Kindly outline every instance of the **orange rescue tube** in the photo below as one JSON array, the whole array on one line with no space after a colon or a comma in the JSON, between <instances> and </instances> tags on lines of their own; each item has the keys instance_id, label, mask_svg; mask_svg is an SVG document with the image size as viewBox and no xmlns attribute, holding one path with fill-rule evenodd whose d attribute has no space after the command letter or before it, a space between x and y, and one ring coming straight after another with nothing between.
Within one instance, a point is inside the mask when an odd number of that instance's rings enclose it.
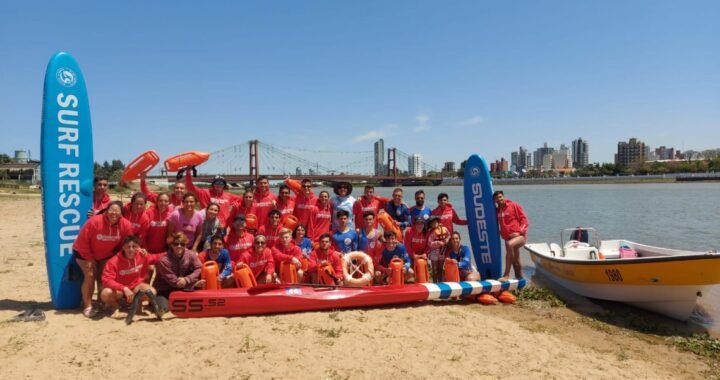
<instances>
[{"instance_id":1,"label":"orange rescue tube","mask_svg":"<svg viewBox=\"0 0 720 380\"><path fill-rule=\"evenodd\" d=\"M299 222L298 218L293 215L289 214L286 214L283 218L282 223L284 227L293 231L298 224Z\"/></svg>"},{"instance_id":2,"label":"orange rescue tube","mask_svg":"<svg viewBox=\"0 0 720 380\"><path fill-rule=\"evenodd\" d=\"M398 241L402 241L402 233L399 228L395 223L391 216L382 209L377 216L379 224L381 225L384 231L391 231L395 234Z\"/></svg>"},{"instance_id":3,"label":"orange rescue tube","mask_svg":"<svg viewBox=\"0 0 720 380\"><path fill-rule=\"evenodd\" d=\"M302 186L301 181L296 180L289 178L288 178L283 182L296 194L302 191Z\"/></svg>"},{"instance_id":4,"label":"orange rescue tube","mask_svg":"<svg viewBox=\"0 0 720 380\"><path fill-rule=\"evenodd\" d=\"M154 150L150 150L143 153L137 157L126 166L120 181L122 183L138 179L144 176L158 164L160 157Z\"/></svg>"},{"instance_id":5,"label":"orange rescue tube","mask_svg":"<svg viewBox=\"0 0 720 380\"><path fill-rule=\"evenodd\" d=\"M298 283L297 270L296 266L291 262L285 261L280 264L280 279L281 283L285 283L289 284Z\"/></svg>"},{"instance_id":6,"label":"orange rescue tube","mask_svg":"<svg viewBox=\"0 0 720 380\"><path fill-rule=\"evenodd\" d=\"M249 267L245 266L239 268L234 271L234 279L238 288L248 288L256 286L257 284L256 280L252 271Z\"/></svg>"},{"instance_id":7,"label":"orange rescue tube","mask_svg":"<svg viewBox=\"0 0 720 380\"><path fill-rule=\"evenodd\" d=\"M335 283L334 279L335 273L333 268L330 263L324 263L326 264L317 267L318 273L318 283L326 285L334 285Z\"/></svg>"},{"instance_id":8,"label":"orange rescue tube","mask_svg":"<svg viewBox=\"0 0 720 380\"><path fill-rule=\"evenodd\" d=\"M257 230L258 228L258 220L256 215L250 213L245 216L246 220L246 229L251 230Z\"/></svg>"},{"instance_id":9,"label":"orange rescue tube","mask_svg":"<svg viewBox=\"0 0 720 380\"><path fill-rule=\"evenodd\" d=\"M427 262L425 259L416 257L414 265L415 276L415 283L429 283L429 274Z\"/></svg>"},{"instance_id":10,"label":"orange rescue tube","mask_svg":"<svg viewBox=\"0 0 720 380\"><path fill-rule=\"evenodd\" d=\"M497 303L498 301L495 297L488 293L483 293L485 294L481 294L477 297L477 301L482 304L487 305L493 305Z\"/></svg>"},{"instance_id":11,"label":"orange rescue tube","mask_svg":"<svg viewBox=\"0 0 720 380\"><path fill-rule=\"evenodd\" d=\"M460 276L457 261L449 258L445 259L443 274L444 272L443 281L446 282L460 282Z\"/></svg>"},{"instance_id":12,"label":"orange rescue tube","mask_svg":"<svg viewBox=\"0 0 720 380\"><path fill-rule=\"evenodd\" d=\"M193 151L187 152L176 155L169 158L164 161L164 166L167 172L177 172L179 169L190 166L196 166L201 164L205 162L209 159L210 155L209 153Z\"/></svg>"},{"instance_id":13,"label":"orange rescue tube","mask_svg":"<svg viewBox=\"0 0 720 380\"><path fill-rule=\"evenodd\" d=\"M393 258L390 263L391 275L390 285L404 285L404 278L403 271L404 263L402 259L398 258Z\"/></svg>"},{"instance_id":14,"label":"orange rescue tube","mask_svg":"<svg viewBox=\"0 0 720 380\"><path fill-rule=\"evenodd\" d=\"M218 277L219 275L219 267L216 261L206 261L202 266L201 274L201 278L206 281L205 289L210 290L215 290L219 289Z\"/></svg>"},{"instance_id":15,"label":"orange rescue tube","mask_svg":"<svg viewBox=\"0 0 720 380\"><path fill-rule=\"evenodd\" d=\"M507 291L503 291L497 298L500 302L511 304L513 304L516 302L516 298L511 292Z\"/></svg>"}]
</instances>

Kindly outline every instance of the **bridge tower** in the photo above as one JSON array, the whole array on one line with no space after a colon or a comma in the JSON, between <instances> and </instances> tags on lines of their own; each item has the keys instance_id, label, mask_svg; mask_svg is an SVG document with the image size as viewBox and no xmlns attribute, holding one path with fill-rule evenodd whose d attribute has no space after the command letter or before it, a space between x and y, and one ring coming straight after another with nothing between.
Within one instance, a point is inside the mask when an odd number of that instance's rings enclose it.
<instances>
[{"instance_id":1,"label":"bridge tower","mask_svg":"<svg viewBox=\"0 0 720 380\"><path fill-rule=\"evenodd\" d=\"M394 183L397 187L398 182L397 179L397 175L396 152L396 148L388 148L388 176L392 176L393 178Z\"/></svg>"},{"instance_id":2,"label":"bridge tower","mask_svg":"<svg viewBox=\"0 0 720 380\"><path fill-rule=\"evenodd\" d=\"M251 178L251 185L257 181L259 177L258 169L259 165L258 148L258 140L249 140L249 174Z\"/></svg>"}]
</instances>

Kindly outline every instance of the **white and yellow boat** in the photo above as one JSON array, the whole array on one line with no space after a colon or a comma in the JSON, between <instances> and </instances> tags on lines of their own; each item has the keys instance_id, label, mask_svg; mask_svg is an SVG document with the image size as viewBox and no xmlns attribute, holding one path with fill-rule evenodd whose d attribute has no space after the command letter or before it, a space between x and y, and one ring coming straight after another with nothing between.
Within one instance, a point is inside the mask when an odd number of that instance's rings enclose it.
<instances>
[{"instance_id":1,"label":"white and yellow boat","mask_svg":"<svg viewBox=\"0 0 720 380\"><path fill-rule=\"evenodd\" d=\"M626 303L680 320L687 320L695 307L697 298L710 286L720 283L720 255L715 251L701 252L678 250L650 246L623 240L601 240L593 228L564 229L561 233L561 245L554 243L534 243L525 245L538 271L553 281L574 292L587 297Z\"/></svg>"}]
</instances>

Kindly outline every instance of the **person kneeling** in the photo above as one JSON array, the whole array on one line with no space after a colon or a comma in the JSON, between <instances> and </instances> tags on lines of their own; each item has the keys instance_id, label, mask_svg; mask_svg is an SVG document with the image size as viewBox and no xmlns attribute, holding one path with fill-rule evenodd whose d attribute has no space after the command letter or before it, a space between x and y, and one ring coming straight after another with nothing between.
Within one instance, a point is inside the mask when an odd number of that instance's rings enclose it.
<instances>
[{"instance_id":1,"label":"person kneeling","mask_svg":"<svg viewBox=\"0 0 720 380\"><path fill-rule=\"evenodd\" d=\"M311 252L310 256L308 269L311 274L311 283L318 284L322 283L326 285L332 285L321 282L321 279L332 281L336 285L340 286L344 285L342 277L343 273L342 268L342 260L339 253L332 246L331 241L331 237L329 233L324 233L319 238L319 246Z\"/></svg>"},{"instance_id":2,"label":"person kneeling","mask_svg":"<svg viewBox=\"0 0 720 380\"><path fill-rule=\"evenodd\" d=\"M102 276L103 288L100 295L102 301L111 308L111 316L120 306L120 301L126 303L129 308L126 321L130 324L142 298L148 297L151 306L158 319L162 319L162 313L156 302L156 290L149 284L144 282L149 266L159 261L163 254L148 254L140 248L140 239L133 234L124 238L121 251L106 263Z\"/></svg>"},{"instance_id":3,"label":"person kneeling","mask_svg":"<svg viewBox=\"0 0 720 380\"><path fill-rule=\"evenodd\" d=\"M224 238L220 235L214 235L210 240L210 248L198 255L200 261L203 265L207 261L213 261L217 263L219 268L218 281L222 288L231 288L236 286L232 275L233 265L228 250L224 248Z\"/></svg>"},{"instance_id":4,"label":"person kneeling","mask_svg":"<svg viewBox=\"0 0 720 380\"><path fill-rule=\"evenodd\" d=\"M468 246L464 245L461 245L461 238L459 232L453 232L450 239L448 252L446 252L447 257L452 260L455 260L457 264L460 276L460 281L480 281L480 275L477 270L473 267L471 259L471 252Z\"/></svg>"},{"instance_id":5,"label":"person kneeling","mask_svg":"<svg viewBox=\"0 0 720 380\"><path fill-rule=\"evenodd\" d=\"M177 290L191 290L204 287L206 281L200 279L202 265L198 257L197 253L187 248L188 238L184 233L180 232L172 233L170 247L167 253L163 254L156 266L157 270L156 286L158 295L157 300L162 312L166 312L168 310L168 299L171 292Z\"/></svg>"},{"instance_id":6,"label":"person kneeling","mask_svg":"<svg viewBox=\"0 0 720 380\"><path fill-rule=\"evenodd\" d=\"M403 260L403 273L405 282L414 282L414 272L411 268L411 260L404 245L398 242L396 235L390 231L385 231L384 236L386 242L383 250L375 273L376 283L379 282L389 283L391 278L392 269L390 263L395 258L399 258Z\"/></svg>"}]
</instances>

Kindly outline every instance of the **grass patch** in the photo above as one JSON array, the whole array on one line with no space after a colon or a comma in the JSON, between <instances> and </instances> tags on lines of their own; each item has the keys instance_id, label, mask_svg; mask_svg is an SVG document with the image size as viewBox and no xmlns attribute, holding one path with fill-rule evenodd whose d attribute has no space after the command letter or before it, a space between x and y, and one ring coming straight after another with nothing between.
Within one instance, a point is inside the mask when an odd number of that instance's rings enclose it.
<instances>
[{"instance_id":1,"label":"grass patch","mask_svg":"<svg viewBox=\"0 0 720 380\"><path fill-rule=\"evenodd\" d=\"M339 317L339 312L337 311L335 311L329 314L328 315L329 318L334 321L340 322L341 320Z\"/></svg>"},{"instance_id":2,"label":"grass patch","mask_svg":"<svg viewBox=\"0 0 720 380\"><path fill-rule=\"evenodd\" d=\"M694 334L689 337L675 337L671 338L673 345L683 351L688 351L700 356L718 360L720 360L720 339L714 338L707 334Z\"/></svg>"},{"instance_id":3,"label":"grass patch","mask_svg":"<svg viewBox=\"0 0 720 380\"><path fill-rule=\"evenodd\" d=\"M316 330L318 334L327 338L338 338L344 333L350 331L342 327L339 328L332 328L328 329L320 328Z\"/></svg>"},{"instance_id":4,"label":"grass patch","mask_svg":"<svg viewBox=\"0 0 720 380\"><path fill-rule=\"evenodd\" d=\"M620 347L619 351L616 354L617 360L622 362L628 360L628 356L627 353L623 347Z\"/></svg>"},{"instance_id":5,"label":"grass patch","mask_svg":"<svg viewBox=\"0 0 720 380\"><path fill-rule=\"evenodd\" d=\"M237 351L239 353L248 353L260 351L265 350L266 346L259 344L253 339L248 335L246 335L243 342Z\"/></svg>"},{"instance_id":6,"label":"grass patch","mask_svg":"<svg viewBox=\"0 0 720 380\"><path fill-rule=\"evenodd\" d=\"M550 290L548 288L532 286L529 286L522 289L517 296L517 300L521 303L528 301L540 301L547 302L550 307L564 307L565 303L561 300Z\"/></svg>"}]
</instances>

